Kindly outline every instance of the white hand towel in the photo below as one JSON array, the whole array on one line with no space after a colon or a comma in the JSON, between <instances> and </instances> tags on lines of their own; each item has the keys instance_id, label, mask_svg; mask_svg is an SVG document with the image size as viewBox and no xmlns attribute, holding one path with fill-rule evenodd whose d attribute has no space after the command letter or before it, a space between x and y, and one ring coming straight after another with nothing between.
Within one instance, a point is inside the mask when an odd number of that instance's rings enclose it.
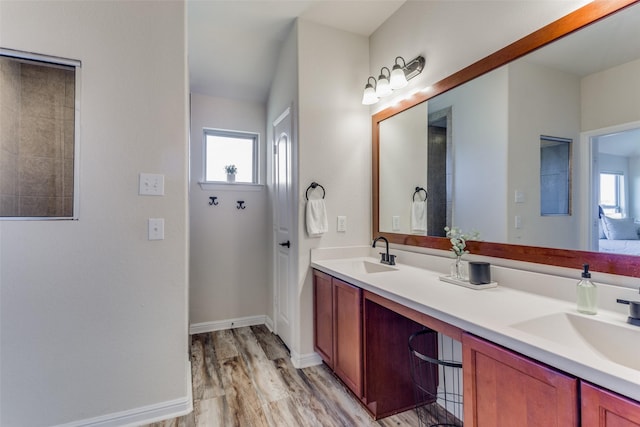
<instances>
[{"instance_id":1,"label":"white hand towel","mask_svg":"<svg viewBox=\"0 0 640 427\"><path fill-rule=\"evenodd\" d=\"M313 199L307 201L306 208L306 226L309 236L316 237L320 236L328 231L328 222L324 200L325 199Z\"/></svg>"},{"instance_id":2,"label":"white hand towel","mask_svg":"<svg viewBox=\"0 0 640 427\"><path fill-rule=\"evenodd\" d=\"M426 201L413 201L411 205L411 231L415 233L426 233L427 229Z\"/></svg>"}]
</instances>

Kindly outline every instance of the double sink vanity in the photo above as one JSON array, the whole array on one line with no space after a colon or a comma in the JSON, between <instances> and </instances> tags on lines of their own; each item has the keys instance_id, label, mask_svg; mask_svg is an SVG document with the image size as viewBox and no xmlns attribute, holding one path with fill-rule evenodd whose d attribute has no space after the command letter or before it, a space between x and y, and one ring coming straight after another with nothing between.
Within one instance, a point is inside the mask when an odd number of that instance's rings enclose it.
<instances>
[{"instance_id":1,"label":"double sink vanity","mask_svg":"<svg viewBox=\"0 0 640 427\"><path fill-rule=\"evenodd\" d=\"M314 288L314 343L317 353L354 394L375 419L415 407L409 355L409 336L425 327L438 332L437 340L425 345L424 354L433 359L446 358L444 342L462 364L463 417L465 426L586 426L640 426L640 326L627 324L628 308L617 302L638 300L639 255L600 252L598 204L593 196L591 169L599 155L592 140L611 131L637 128L639 121L633 89L638 87L638 51L632 58L615 55L616 47L628 47L639 35L622 31L640 29L640 0L606 0L588 4L430 86L429 90L382 109L372 116L372 235L407 249L384 253L388 263L397 265L381 264L377 250L367 247L314 249L311 254ZM548 136L573 142L575 153L565 200L574 201L561 215L548 215L542 207L544 170L537 161ZM473 289L439 280L449 271L452 260L445 255L452 246L444 231L444 224L482 232L481 240L467 242L471 260L492 262L491 279L499 284L495 288ZM598 292L598 314L589 316L576 311L576 286L583 263L591 265ZM425 189L429 233L418 234L409 229L409 202L414 189ZM444 143L448 146L443 168L424 164L425 155L431 156L430 146ZM575 66L579 53L595 63L591 69L575 70L548 58L567 58ZM597 58L594 40L601 44L606 61ZM625 79L616 78L619 69L629 70ZM535 86L538 105L533 104L530 88ZM623 286L606 285L607 277ZM638 212L624 212L629 217L639 218Z\"/></svg>"},{"instance_id":2,"label":"double sink vanity","mask_svg":"<svg viewBox=\"0 0 640 427\"><path fill-rule=\"evenodd\" d=\"M486 425L501 426L530 425L587 426L640 425L640 327L627 324L626 307L616 304L616 298L638 299L635 289L598 284L600 308L598 314L591 316L578 313L575 307L575 285L577 280L492 265L492 277L500 284L496 288L475 290L442 281L438 278L450 269L451 258L394 250L399 259L396 266L381 264L375 251L368 247L318 249L312 252L311 266L314 270L315 345L317 351L376 419L409 409L415 404L409 367L408 339L411 333L426 327L461 344L464 399L464 422L466 426ZM438 345L434 342L431 356L438 358Z\"/></svg>"}]
</instances>

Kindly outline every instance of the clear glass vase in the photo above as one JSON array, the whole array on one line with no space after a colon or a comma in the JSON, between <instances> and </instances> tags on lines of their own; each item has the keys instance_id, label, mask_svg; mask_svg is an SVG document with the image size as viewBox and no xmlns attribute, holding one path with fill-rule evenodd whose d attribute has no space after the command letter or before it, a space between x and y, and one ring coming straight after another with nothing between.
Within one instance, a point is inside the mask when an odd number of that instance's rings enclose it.
<instances>
[{"instance_id":1,"label":"clear glass vase","mask_svg":"<svg viewBox=\"0 0 640 427\"><path fill-rule=\"evenodd\" d=\"M466 261L463 261L461 256L457 256L454 261L451 265L450 270L450 274L451 278L464 281L468 280L467 264Z\"/></svg>"}]
</instances>

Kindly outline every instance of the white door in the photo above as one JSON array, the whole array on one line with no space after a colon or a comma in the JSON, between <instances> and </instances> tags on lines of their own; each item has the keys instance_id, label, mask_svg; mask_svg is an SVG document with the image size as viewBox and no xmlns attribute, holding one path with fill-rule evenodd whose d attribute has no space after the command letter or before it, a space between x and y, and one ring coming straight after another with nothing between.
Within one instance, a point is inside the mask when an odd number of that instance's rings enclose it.
<instances>
[{"instance_id":1,"label":"white door","mask_svg":"<svg viewBox=\"0 0 640 427\"><path fill-rule=\"evenodd\" d=\"M292 272L292 265L295 258L292 254L295 249L291 244L292 214L292 164L291 120L290 107L273 122L274 160L273 164L275 205L274 220L274 238L276 246L274 272L275 279L274 294L275 331L289 348L291 348L292 324L291 320L295 294L292 290L295 282Z\"/></svg>"}]
</instances>

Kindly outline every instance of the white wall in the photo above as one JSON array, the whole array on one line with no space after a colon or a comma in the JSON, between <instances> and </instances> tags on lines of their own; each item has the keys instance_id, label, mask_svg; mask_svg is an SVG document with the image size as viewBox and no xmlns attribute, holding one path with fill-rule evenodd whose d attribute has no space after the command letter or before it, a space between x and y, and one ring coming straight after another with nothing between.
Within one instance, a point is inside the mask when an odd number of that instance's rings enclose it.
<instances>
[{"instance_id":1,"label":"white wall","mask_svg":"<svg viewBox=\"0 0 640 427\"><path fill-rule=\"evenodd\" d=\"M123 416L118 423L188 410L190 406L187 329L188 306L187 127L187 94L185 10L184 2L151 2L1 1L0 6L0 43L3 47L82 60L80 107L80 208L78 221L0 221L1 351L1 425L6 426L45 426ZM165 197L137 196L139 172L161 173L165 175ZM147 218L165 218L165 241L147 241Z\"/></svg>"},{"instance_id":2,"label":"white wall","mask_svg":"<svg viewBox=\"0 0 640 427\"><path fill-rule=\"evenodd\" d=\"M300 321L300 335L299 353L304 354L313 352L312 281L309 266L311 249L321 247L348 246L370 242L371 218L371 121L368 109L361 104L363 78L368 72L368 38L299 19L298 26L299 110L299 162L298 217L299 249L298 293L300 297L297 317ZM311 238L306 235L304 219L304 192L312 180L322 184L326 190L326 202L329 227L329 232L319 238ZM336 227L338 214L347 216L347 231L338 233Z\"/></svg>"},{"instance_id":3,"label":"white wall","mask_svg":"<svg viewBox=\"0 0 640 427\"><path fill-rule=\"evenodd\" d=\"M391 67L396 56L401 55L408 61L421 54L426 57L426 66L424 71L412 80L408 86L371 107L372 111L378 111L390 105L397 99L429 86L517 40L589 2L589 0L569 0L565 1L543 0L509 1L408 1L373 33L370 39L370 69L369 74L377 78L383 66ZM360 85L363 90L368 75L361 75Z\"/></svg>"},{"instance_id":4,"label":"white wall","mask_svg":"<svg viewBox=\"0 0 640 427\"><path fill-rule=\"evenodd\" d=\"M502 68L430 100L429 105L429 114L451 107L453 150L453 220L451 225L462 228L464 232L479 231L481 240L496 241L506 241L507 228L506 209L508 134L508 93L507 68Z\"/></svg>"},{"instance_id":5,"label":"white wall","mask_svg":"<svg viewBox=\"0 0 640 427\"><path fill-rule=\"evenodd\" d=\"M386 178L379 181L380 217L380 229L387 232L395 232L411 234L411 202L416 186L429 188L427 181L427 145L428 123L427 103L425 102L381 122L379 126L379 141L382 142L379 147L379 163L380 176ZM392 216L399 216L400 228L393 230ZM416 197L416 201L424 199L424 192L420 192L420 198Z\"/></svg>"},{"instance_id":6,"label":"white wall","mask_svg":"<svg viewBox=\"0 0 640 427\"><path fill-rule=\"evenodd\" d=\"M588 131L633 122L640 120L640 59L601 72L592 74L582 79L581 85L582 93L582 131Z\"/></svg>"},{"instance_id":7,"label":"white wall","mask_svg":"<svg viewBox=\"0 0 640 427\"><path fill-rule=\"evenodd\" d=\"M580 186L580 167L581 151L579 134L580 128L580 80L578 76L543 66L532 64L525 61L516 61L508 66L509 74L509 142L507 208L508 206L508 243L538 246L580 249L580 237L579 228L583 216L581 198L586 195L586 185ZM540 135L572 139L572 190L571 195L572 213L568 216L540 216ZM521 191L524 196L524 203L515 203L515 190ZM514 225L516 215L521 216L522 228L517 230Z\"/></svg>"},{"instance_id":8,"label":"white wall","mask_svg":"<svg viewBox=\"0 0 640 427\"><path fill-rule=\"evenodd\" d=\"M265 155L268 142L265 125L266 109L264 104L223 99L194 93L191 97L190 180L190 322L192 327L208 330L217 329L224 326L224 320L264 316L269 310L270 259L268 255L269 233L270 228L266 186L217 185L214 190L203 190L198 183L204 180L203 161L203 128L215 128L259 133L260 143L260 183L265 184ZM246 210L236 209L237 200L245 200ZM209 196L216 196L219 204L215 206L209 205Z\"/></svg>"}]
</instances>

